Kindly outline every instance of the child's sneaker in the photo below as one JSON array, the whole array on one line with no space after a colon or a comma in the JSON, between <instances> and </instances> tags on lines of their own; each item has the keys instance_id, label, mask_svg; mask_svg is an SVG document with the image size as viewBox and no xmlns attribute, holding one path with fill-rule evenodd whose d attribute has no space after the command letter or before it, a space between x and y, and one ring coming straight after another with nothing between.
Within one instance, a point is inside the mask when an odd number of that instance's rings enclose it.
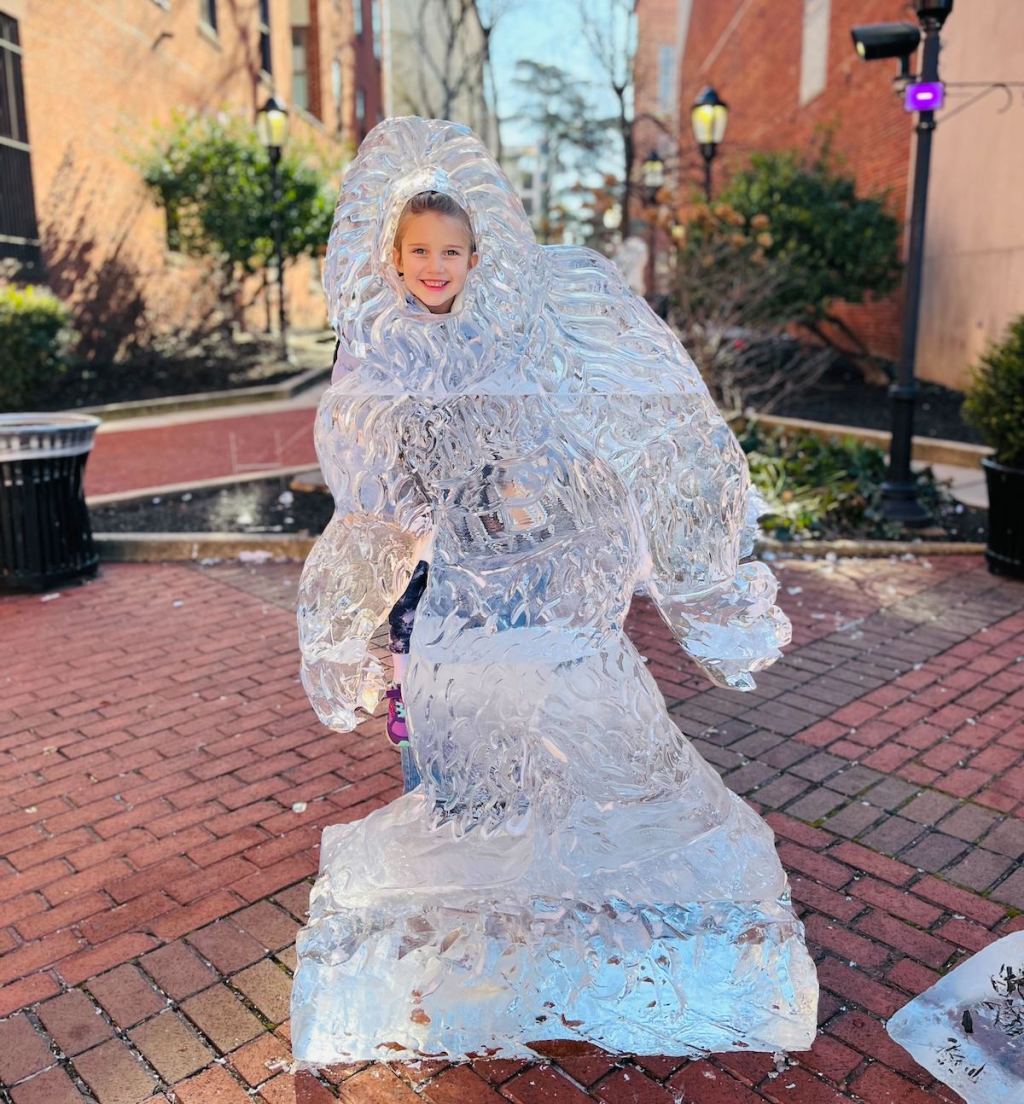
<instances>
[{"instance_id":1,"label":"child's sneaker","mask_svg":"<svg viewBox=\"0 0 1024 1104\"><path fill-rule=\"evenodd\" d=\"M386 697L388 701L388 712L386 726L387 734L391 742L397 746L408 744L408 731L405 708L400 685L395 685L386 691Z\"/></svg>"}]
</instances>

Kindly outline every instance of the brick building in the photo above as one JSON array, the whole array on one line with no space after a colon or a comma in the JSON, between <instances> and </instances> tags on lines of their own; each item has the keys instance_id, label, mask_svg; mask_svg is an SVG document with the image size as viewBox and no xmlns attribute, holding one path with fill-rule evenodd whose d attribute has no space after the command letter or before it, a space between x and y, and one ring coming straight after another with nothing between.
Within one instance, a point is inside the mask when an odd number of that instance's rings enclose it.
<instances>
[{"instance_id":1,"label":"brick building","mask_svg":"<svg viewBox=\"0 0 1024 1104\"><path fill-rule=\"evenodd\" d=\"M123 333L184 332L211 303L206 267L169 250L163 215L144 191L133 160L150 145L157 127L168 122L175 111L223 112L249 121L272 91L290 106L292 142L318 147L340 169L363 134L381 115L379 44L373 37L377 0L79 0L0 0L0 256L37 264L37 275L92 323ZM304 261L289 268L288 290L291 319L296 326L320 326L324 317L317 261Z\"/></svg>"},{"instance_id":2,"label":"brick building","mask_svg":"<svg viewBox=\"0 0 1024 1104\"><path fill-rule=\"evenodd\" d=\"M639 33L644 50L639 59L654 68L659 77L640 83L656 93L638 97L637 110L665 121L678 134L683 173L697 183L699 162L690 131L689 107L703 86L712 85L730 106L728 131L713 170L719 182L755 151L769 149L809 149L828 132L835 152L855 176L861 193L887 193L889 210L902 219L906 206L913 123L891 91L892 65L864 63L853 53L849 25L904 19L908 5L902 0L845 0L733 0L640 0ZM846 308L843 317L875 353L892 357L897 353L900 323L899 294L876 303ZM642 150L652 145L663 150L666 140L649 121Z\"/></svg>"},{"instance_id":3,"label":"brick building","mask_svg":"<svg viewBox=\"0 0 1024 1104\"><path fill-rule=\"evenodd\" d=\"M916 20L912 3L902 0L640 0L637 69L638 156L655 146L670 165L679 165L683 179L697 182L699 163L690 133L689 108L702 86L712 85L730 106L728 131L714 169L719 182L756 150L809 149L825 134L862 193L886 195L889 209L900 219L907 218L913 156L913 121L892 89L895 61L863 63L851 48L850 29L855 24ZM1024 166L1021 118L998 116L1002 101L992 98L945 124L940 113L929 196L928 240L918 358L920 376L963 387L970 363L987 340L998 336L1011 317L1024 310L1024 208L1014 198ZM1005 4L995 0L958 3L943 33L942 77L948 81L1024 79L1024 4ZM901 320L899 292L882 301L844 308L843 316L875 353L891 357L897 355ZM961 102L952 87L950 104Z\"/></svg>"}]
</instances>

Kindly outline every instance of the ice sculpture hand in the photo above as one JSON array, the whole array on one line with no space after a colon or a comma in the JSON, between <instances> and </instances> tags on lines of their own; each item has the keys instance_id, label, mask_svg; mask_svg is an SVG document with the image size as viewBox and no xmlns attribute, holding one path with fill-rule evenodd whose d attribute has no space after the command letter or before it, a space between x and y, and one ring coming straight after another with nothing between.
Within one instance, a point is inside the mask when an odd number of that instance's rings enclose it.
<instances>
[{"instance_id":1,"label":"ice sculpture hand","mask_svg":"<svg viewBox=\"0 0 1024 1104\"><path fill-rule=\"evenodd\" d=\"M650 584L651 595L685 651L696 661L710 680L721 687L747 691L756 688L752 673L764 669L781 656L781 650L791 639L790 622L774 603L778 583L766 566L758 562L740 565L734 579L703 591L677 596L662 591L657 583Z\"/></svg>"},{"instance_id":2,"label":"ice sculpture hand","mask_svg":"<svg viewBox=\"0 0 1024 1104\"><path fill-rule=\"evenodd\" d=\"M300 581L298 615L300 646L302 655L301 676L303 685L322 723L339 732L351 731L357 724L356 708L370 712L375 709L386 686L386 673L369 649L369 640L403 589L410 572L415 538L389 522L364 514L334 517L307 559Z\"/></svg>"}]
</instances>

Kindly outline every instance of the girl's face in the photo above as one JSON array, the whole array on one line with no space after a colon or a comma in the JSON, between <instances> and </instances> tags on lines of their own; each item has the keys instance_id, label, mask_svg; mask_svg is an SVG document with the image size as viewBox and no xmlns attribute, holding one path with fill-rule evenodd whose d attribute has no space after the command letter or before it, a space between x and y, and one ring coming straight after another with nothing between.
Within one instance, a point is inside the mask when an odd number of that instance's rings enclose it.
<instances>
[{"instance_id":1,"label":"girl's face","mask_svg":"<svg viewBox=\"0 0 1024 1104\"><path fill-rule=\"evenodd\" d=\"M469 272L478 262L478 255L472 251L469 231L459 219L438 212L428 211L408 218L403 228L400 248L394 250L394 262L407 290L433 314L449 313L455 298L463 289Z\"/></svg>"}]
</instances>

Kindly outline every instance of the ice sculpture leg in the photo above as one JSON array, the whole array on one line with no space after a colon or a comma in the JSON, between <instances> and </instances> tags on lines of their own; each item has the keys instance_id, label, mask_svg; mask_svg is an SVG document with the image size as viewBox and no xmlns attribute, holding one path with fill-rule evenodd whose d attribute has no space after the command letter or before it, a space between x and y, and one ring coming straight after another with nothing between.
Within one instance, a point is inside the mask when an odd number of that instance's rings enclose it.
<instances>
[{"instance_id":1,"label":"ice sculpture leg","mask_svg":"<svg viewBox=\"0 0 1024 1104\"><path fill-rule=\"evenodd\" d=\"M309 924L300 935L292 1037L296 1055L311 1062L468 1053L526 1054L529 1039L568 1038L591 1041L613 1051L686 1054L703 1049L804 1049L814 1037L817 985L767 825L729 791L672 724L653 681L631 645L620 638L593 654L559 662L532 657L494 669L476 641L463 662L430 663L430 649L410 668L406 686L424 787L355 824L327 829ZM463 764L455 774L434 770L440 761ZM481 679L489 688L487 711L479 710Z\"/></svg>"}]
</instances>

